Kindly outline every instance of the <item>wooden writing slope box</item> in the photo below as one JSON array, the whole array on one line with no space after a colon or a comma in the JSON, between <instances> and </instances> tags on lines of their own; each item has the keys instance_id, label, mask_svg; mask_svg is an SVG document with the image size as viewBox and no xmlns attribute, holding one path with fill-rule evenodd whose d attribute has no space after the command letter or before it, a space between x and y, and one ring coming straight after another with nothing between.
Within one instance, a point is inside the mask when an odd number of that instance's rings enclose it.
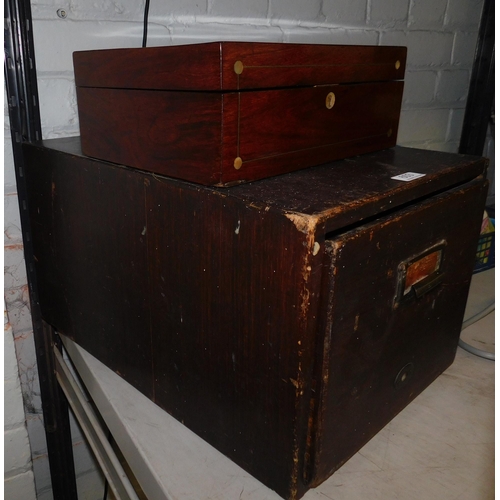
<instances>
[{"instance_id":1,"label":"wooden writing slope box","mask_svg":"<svg viewBox=\"0 0 500 500\"><path fill-rule=\"evenodd\" d=\"M377 46L343 46L226 42L152 48L102 50L73 53L83 153L90 156L206 185L229 185L263 178L334 160L395 146L403 88L406 48Z\"/></svg>"},{"instance_id":2,"label":"wooden writing slope box","mask_svg":"<svg viewBox=\"0 0 500 500\"><path fill-rule=\"evenodd\" d=\"M487 188L484 159L400 147L228 188L210 188L83 157L78 138L53 140L25 147L30 213L40 305L45 320L105 363L155 402L284 498L296 499L326 479L452 363L456 351L474 261ZM407 182L392 178L409 171L426 175Z\"/></svg>"}]
</instances>

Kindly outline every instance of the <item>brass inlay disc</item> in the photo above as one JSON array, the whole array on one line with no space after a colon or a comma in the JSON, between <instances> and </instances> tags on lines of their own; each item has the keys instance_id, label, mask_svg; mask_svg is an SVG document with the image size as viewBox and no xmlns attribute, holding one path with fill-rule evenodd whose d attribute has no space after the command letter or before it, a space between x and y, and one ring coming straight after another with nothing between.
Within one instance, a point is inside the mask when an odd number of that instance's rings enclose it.
<instances>
[{"instance_id":1,"label":"brass inlay disc","mask_svg":"<svg viewBox=\"0 0 500 500\"><path fill-rule=\"evenodd\" d=\"M236 157L234 161L234 168L238 170L241 168L242 164L243 163L241 158L240 157Z\"/></svg>"},{"instance_id":2,"label":"brass inlay disc","mask_svg":"<svg viewBox=\"0 0 500 500\"><path fill-rule=\"evenodd\" d=\"M330 109L334 106L335 102L335 94L332 92L331 92L327 94L325 102L327 108Z\"/></svg>"},{"instance_id":3,"label":"brass inlay disc","mask_svg":"<svg viewBox=\"0 0 500 500\"><path fill-rule=\"evenodd\" d=\"M395 68L398 70L400 68L401 64L399 60L397 60L395 64Z\"/></svg>"},{"instance_id":4,"label":"brass inlay disc","mask_svg":"<svg viewBox=\"0 0 500 500\"><path fill-rule=\"evenodd\" d=\"M393 130L392 132L392 128L390 128L387 133L387 136L390 137L391 137Z\"/></svg>"},{"instance_id":5,"label":"brass inlay disc","mask_svg":"<svg viewBox=\"0 0 500 500\"><path fill-rule=\"evenodd\" d=\"M234 64L234 72L239 75L240 74L243 72L244 67L242 62L238 60Z\"/></svg>"}]
</instances>

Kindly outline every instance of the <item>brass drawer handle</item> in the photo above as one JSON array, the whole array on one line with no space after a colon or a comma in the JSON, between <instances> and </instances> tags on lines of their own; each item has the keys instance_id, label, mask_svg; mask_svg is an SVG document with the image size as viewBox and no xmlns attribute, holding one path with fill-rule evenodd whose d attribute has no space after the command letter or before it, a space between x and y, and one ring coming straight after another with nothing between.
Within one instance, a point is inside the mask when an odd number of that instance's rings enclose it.
<instances>
[{"instance_id":1,"label":"brass drawer handle","mask_svg":"<svg viewBox=\"0 0 500 500\"><path fill-rule=\"evenodd\" d=\"M412 288L417 298L421 298L425 294L433 289L442 283L444 276L441 272L440 274L436 274L432 275L425 279L412 285Z\"/></svg>"}]
</instances>

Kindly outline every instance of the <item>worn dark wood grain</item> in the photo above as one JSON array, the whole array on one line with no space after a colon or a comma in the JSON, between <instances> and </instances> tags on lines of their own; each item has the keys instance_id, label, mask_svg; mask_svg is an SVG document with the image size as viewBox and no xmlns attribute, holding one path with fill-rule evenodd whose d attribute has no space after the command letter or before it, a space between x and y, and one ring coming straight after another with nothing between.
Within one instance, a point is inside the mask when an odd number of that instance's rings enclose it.
<instances>
[{"instance_id":1,"label":"worn dark wood grain","mask_svg":"<svg viewBox=\"0 0 500 500\"><path fill-rule=\"evenodd\" d=\"M84 157L77 158L59 153L51 154L46 150L39 151L28 147L26 151L28 192L34 244L34 254L40 291L42 315L47 322L86 348L149 397L153 396L152 379L152 358L150 334L147 278L144 273L147 262L147 242L145 237L146 217L144 198L144 180L134 172L124 169L111 169L106 165L88 162Z\"/></svg>"},{"instance_id":2,"label":"worn dark wood grain","mask_svg":"<svg viewBox=\"0 0 500 500\"><path fill-rule=\"evenodd\" d=\"M456 349L486 191L483 159L399 148L230 188L206 187L83 157L77 137L25 145L29 199L42 313L46 321L77 342L178 419L286 499L296 499L321 482L450 364ZM398 302L398 265L444 240L443 282L418 300ZM416 365L412 377L396 391L393 381L399 369L410 361ZM409 184L389 179L406 168L426 172L426 176ZM363 173L353 181L353 167Z\"/></svg>"},{"instance_id":3,"label":"worn dark wood grain","mask_svg":"<svg viewBox=\"0 0 500 500\"><path fill-rule=\"evenodd\" d=\"M412 202L449 187L466 182L485 173L488 163L484 158L403 147L395 147L386 150L333 162L264 180L232 187L228 192L243 199L290 212L302 213L316 217L325 224L327 231L333 231ZM408 183L391 178L406 172L413 172L425 174L425 176Z\"/></svg>"},{"instance_id":4,"label":"worn dark wood grain","mask_svg":"<svg viewBox=\"0 0 500 500\"><path fill-rule=\"evenodd\" d=\"M321 45L248 42L213 42L178 46L81 51L73 53L76 86L92 87L169 90L230 90L319 85L326 84L394 80L403 79L406 61L406 47ZM235 61L242 61L243 71L238 76L234 70Z\"/></svg>"},{"instance_id":5,"label":"worn dark wood grain","mask_svg":"<svg viewBox=\"0 0 500 500\"><path fill-rule=\"evenodd\" d=\"M297 232L292 222L280 224L281 216L249 207L218 192L209 193L177 187L166 181L154 180L150 184L151 206L148 212L149 247L156 250L150 256L151 296L151 319L156 335L154 339L155 401L245 468L285 496L298 487L296 468L301 464L279 458L294 455L305 432L307 415L303 396L312 368L311 344L305 338L314 336L314 324L307 312L316 308L317 297L305 298L306 289L316 281L307 266L321 267L320 259L311 255L312 242L308 234ZM189 266L179 265L179 255Z\"/></svg>"}]
</instances>

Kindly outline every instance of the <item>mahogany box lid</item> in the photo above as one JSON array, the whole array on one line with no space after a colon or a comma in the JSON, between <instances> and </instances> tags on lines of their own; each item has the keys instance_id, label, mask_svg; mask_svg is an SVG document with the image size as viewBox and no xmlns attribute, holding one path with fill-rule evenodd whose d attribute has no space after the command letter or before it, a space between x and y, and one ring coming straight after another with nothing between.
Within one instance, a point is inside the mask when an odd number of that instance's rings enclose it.
<instances>
[{"instance_id":1,"label":"mahogany box lid","mask_svg":"<svg viewBox=\"0 0 500 500\"><path fill-rule=\"evenodd\" d=\"M75 80L78 87L120 88L135 89L216 91L321 85L340 83L389 81L403 79L406 62L406 47L384 46L359 46L308 44L292 44L249 42L213 42L191 45L142 48L129 48L74 52Z\"/></svg>"}]
</instances>

